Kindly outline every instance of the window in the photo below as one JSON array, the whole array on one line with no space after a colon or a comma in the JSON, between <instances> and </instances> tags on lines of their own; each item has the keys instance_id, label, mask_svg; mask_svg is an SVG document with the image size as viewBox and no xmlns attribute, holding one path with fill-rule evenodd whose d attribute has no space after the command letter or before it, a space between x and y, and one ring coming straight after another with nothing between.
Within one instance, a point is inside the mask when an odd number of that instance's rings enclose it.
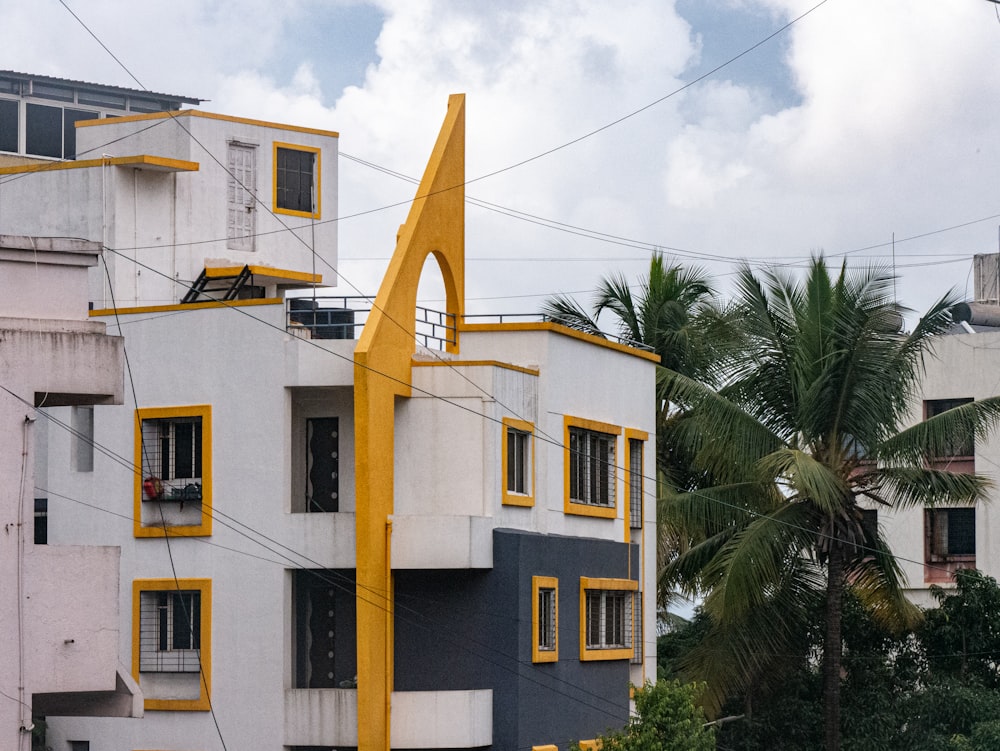
<instances>
[{"instance_id":1,"label":"window","mask_svg":"<svg viewBox=\"0 0 1000 751\"><path fill-rule=\"evenodd\" d=\"M142 471L144 478L143 488L144 500L201 500L202 459L202 423L200 417L178 417L159 419L143 419L142 424Z\"/></svg>"},{"instance_id":2,"label":"window","mask_svg":"<svg viewBox=\"0 0 1000 751\"><path fill-rule=\"evenodd\" d=\"M19 152L19 105L17 101L0 99L0 151Z\"/></svg>"},{"instance_id":3,"label":"window","mask_svg":"<svg viewBox=\"0 0 1000 751\"><path fill-rule=\"evenodd\" d=\"M625 431L627 453L626 460L627 473L626 478L626 492L628 499L628 526L630 530L641 530L643 526L643 488L644 456L644 443L648 438L648 433L632 430ZM625 541L630 541L628 536Z\"/></svg>"},{"instance_id":4,"label":"window","mask_svg":"<svg viewBox=\"0 0 1000 751\"><path fill-rule=\"evenodd\" d=\"M26 153L33 155L72 159L76 158L76 138L75 123L81 120L96 119L100 115L96 112L30 103L26 103Z\"/></svg>"},{"instance_id":5,"label":"window","mask_svg":"<svg viewBox=\"0 0 1000 751\"><path fill-rule=\"evenodd\" d=\"M564 417L566 449L565 467L566 471L566 497L564 510L568 513L614 518L616 514L616 490L617 436L621 429L616 426L568 417Z\"/></svg>"},{"instance_id":6,"label":"window","mask_svg":"<svg viewBox=\"0 0 1000 751\"><path fill-rule=\"evenodd\" d=\"M632 665L642 665L642 655L644 646L642 642L642 592L632 592L632 621L635 633L632 638Z\"/></svg>"},{"instance_id":7,"label":"window","mask_svg":"<svg viewBox=\"0 0 1000 751\"><path fill-rule=\"evenodd\" d=\"M140 593L140 672L200 672L200 591L148 591Z\"/></svg>"},{"instance_id":8,"label":"window","mask_svg":"<svg viewBox=\"0 0 1000 751\"><path fill-rule=\"evenodd\" d=\"M533 454L533 427L532 423L505 417L502 422L503 430L502 465L503 487L502 500L504 505L532 506L534 501Z\"/></svg>"},{"instance_id":9,"label":"window","mask_svg":"<svg viewBox=\"0 0 1000 751\"><path fill-rule=\"evenodd\" d=\"M204 711L210 709L211 673L211 579L168 579L138 579L133 582L132 672L143 693L146 710L187 710Z\"/></svg>"},{"instance_id":10,"label":"window","mask_svg":"<svg viewBox=\"0 0 1000 751\"><path fill-rule=\"evenodd\" d=\"M33 538L34 544L39 545L47 544L47 522L48 502L47 498L34 498L34 521Z\"/></svg>"},{"instance_id":11,"label":"window","mask_svg":"<svg viewBox=\"0 0 1000 751\"><path fill-rule=\"evenodd\" d=\"M320 218L319 191L320 150L316 148L279 143L274 143L274 212L314 218Z\"/></svg>"},{"instance_id":12,"label":"window","mask_svg":"<svg viewBox=\"0 0 1000 751\"><path fill-rule=\"evenodd\" d=\"M958 435L952 436L943 448L940 455L931 459L931 465L957 472L974 472L975 438L971 425L968 430ZM925 419L929 419L955 408L973 402L972 398L957 398L953 399L928 400L924 402Z\"/></svg>"},{"instance_id":13,"label":"window","mask_svg":"<svg viewBox=\"0 0 1000 751\"><path fill-rule=\"evenodd\" d=\"M294 667L293 684L295 688L354 688L357 673L355 576L353 571L327 570L296 570L292 572L293 609L294 615L293 630L294 636L293 661Z\"/></svg>"},{"instance_id":14,"label":"window","mask_svg":"<svg viewBox=\"0 0 1000 751\"><path fill-rule=\"evenodd\" d=\"M533 634L532 655L532 662L558 662L558 579L553 577L535 576L532 579L532 630Z\"/></svg>"},{"instance_id":15,"label":"window","mask_svg":"<svg viewBox=\"0 0 1000 751\"><path fill-rule=\"evenodd\" d=\"M974 559L976 552L975 536L976 530L974 508L949 508L945 509L930 509L925 511L925 532L927 539L928 561L944 561L956 559Z\"/></svg>"},{"instance_id":16,"label":"window","mask_svg":"<svg viewBox=\"0 0 1000 751\"><path fill-rule=\"evenodd\" d=\"M627 579L600 579L581 577L580 583L581 611L581 627L580 660L633 659L633 607L634 595L638 590L638 582Z\"/></svg>"},{"instance_id":17,"label":"window","mask_svg":"<svg viewBox=\"0 0 1000 751\"><path fill-rule=\"evenodd\" d=\"M339 510L339 419L335 417L306 418L306 512L335 512Z\"/></svg>"},{"instance_id":18,"label":"window","mask_svg":"<svg viewBox=\"0 0 1000 751\"><path fill-rule=\"evenodd\" d=\"M255 145L230 142L228 146L227 208L227 247L236 250L253 251L256 231L256 156L257 150Z\"/></svg>"},{"instance_id":19,"label":"window","mask_svg":"<svg viewBox=\"0 0 1000 751\"><path fill-rule=\"evenodd\" d=\"M191 535L211 535L211 406L205 405L184 407L143 408L136 411L135 466L139 468L135 481L135 535L139 537L163 536L168 526L172 534Z\"/></svg>"}]
</instances>

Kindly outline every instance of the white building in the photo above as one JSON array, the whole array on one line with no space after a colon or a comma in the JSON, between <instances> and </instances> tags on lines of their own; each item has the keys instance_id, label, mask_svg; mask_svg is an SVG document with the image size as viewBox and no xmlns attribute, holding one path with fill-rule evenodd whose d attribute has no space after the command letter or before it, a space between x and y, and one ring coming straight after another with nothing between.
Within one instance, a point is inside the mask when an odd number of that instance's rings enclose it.
<instances>
[{"instance_id":1,"label":"white building","mask_svg":"<svg viewBox=\"0 0 1000 751\"><path fill-rule=\"evenodd\" d=\"M35 476L36 462L44 467L46 421L39 408L53 406L74 424L90 421L108 405L123 403L123 351L121 337L107 335L104 322L87 319L87 270L98 262L99 244L58 238L0 236L0 437L0 629L0 749L29 749L36 716L50 714L77 715L142 716L142 703L137 686L119 660L119 549L112 544L47 545L44 523L32 524L36 513L41 520L45 511L35 488L46 479ZM91 446L77 444L73 457L78 468L92 458Z\"/></svg>"},{"instance_id":2,"label":"white building","mask_svg":"<svg viewBox=\"0 0 1000 751\"><path fill-rule=\"evenodd\" d=\"M994 577L1000 577L1000 539L993 533L1000 523L1000 510L995 501L974 506L910 510L894 514L879 512L881 524L908 580L910 598L923 606L934 606L935 602L928 589L932 585L947 587L954 585L953 573L960 568L977 568ZM957 323L949 333L936 338L932 357L927 358L918 398L913 405L910 420L914 423L966 402L1000 395L1000 309L997 305L997 255L977 255L974 260L976 302L959 304L951 310ZM994 432L986 441L977 441L973 435L956 442L950 455L938 459L941 465L955 471L976 472L996 482L1000 479L1000 433Z\"/></svg>"},{"instance_id":3,"label":"white building","mask_svg":"<svg viewBox=\"0 0 1000 751\"><path fill-rule=\"evenodd\" d=\"M125 338L130 377L125 406L94 412L92 473L73 470L74 435L50 428L46 477L49 544L83 541L122 548L120 656L143 692L143 720L49 718L48 744L56 751L86 748L220 748L367 749L561 748L626 722L630 685L655 679L655 506L653 498L654 355L544 322L473 323L464 312L464 97L454 97L377 299L328 298L318 287L337 265L337 134L195 112L161 113L79 123L77 148L115 143L112 158L0 168L0 229L84 237L104 242L106 266L91 274L91 317ZM438 263L447 293L447 311L431 316L416 306L417 287L428 256ZM68 423L68 409L53 409L52 417Z\"/></svg>"}]
</instances>

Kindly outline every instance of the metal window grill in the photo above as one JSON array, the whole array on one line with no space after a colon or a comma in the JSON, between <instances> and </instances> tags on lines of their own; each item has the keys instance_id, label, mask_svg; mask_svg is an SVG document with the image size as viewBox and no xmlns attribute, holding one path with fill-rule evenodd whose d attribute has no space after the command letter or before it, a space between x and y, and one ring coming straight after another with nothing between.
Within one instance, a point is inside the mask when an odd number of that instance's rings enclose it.
<instances>
[{"instance_id":1,"label":"metal window grill","mask_svg":"<svg viewBox=\"0 0 1000 751\"><path fill-rule=\"evenodd\" d=\"M603 649L632 648L632 606L633 598L631 592L612 590L587 590L586 595L586 638L587 648Z\"/></svg>"},{"instance_id":2,"label":"metal window grill","mask_svg":"<svg viewBox=\"0 0 1000 751\"><path fill-rule=\"evenodd\" d=\"M643 652L644 648L643 637L642 593L638 591L633 593L633 612L634 616L633 625L634 630L633 645L633 654L630 662L633 664L642 664L643 660Z\"/></svg>"},{"instance_id":3,"label":"metal window grill","mask_svg":"<svg viewBox=\"0 0 1000 751\"><path fill-rule=\"evenodd\" d=\"M140 672L158 672L187 673L200 671L200 591L148 591L140 593Z\"/></svg>"},{"instance_id":4,"label":"metal window grill","mask_svg":"<svg viewBox=\"0 0 1000 751\"><path fill-rule=\"evenodd\" d=\"M556 593L554 588L538 588L538 650L543 651L553 651L556 646Z\"/></svg>"},{"instance_id":5,"label":"metal window grill","mask_svg":"<svg viewBox=\"0 0 1000 751\"><path fill-rule=\"evenodd\" d=\"M613 435L577 428L570 428L570 499L575 502L600 506L613 506L615 502L615 439Z\"/></svg>"},{"instance_id":6,"label":"metal window grill","mask_svg":"<svg viewBox=\"0 0 1000 751\"><path fill-rule=\"evenodd\" d=\"M643 441L634 438L629 440L629 487L630 529L642 529L643 501Z\"/></svg>"},{"instance_id":7,"label":"metal window grill","mask_svg":"<svg viewBox=\"0 0 1000 751\"><path fill-rule=\"evenodd\" d=\"M142 438L143 500L165 500L179 501L202 500L202 417L196 417L161 419L144 419L141 424Z\"/></svg>"}]
</instances>

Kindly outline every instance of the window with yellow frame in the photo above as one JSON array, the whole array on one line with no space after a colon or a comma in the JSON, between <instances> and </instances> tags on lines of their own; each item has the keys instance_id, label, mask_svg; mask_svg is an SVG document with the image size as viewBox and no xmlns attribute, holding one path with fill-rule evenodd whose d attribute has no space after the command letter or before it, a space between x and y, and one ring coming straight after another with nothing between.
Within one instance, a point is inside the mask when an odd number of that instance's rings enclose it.
<instances>
[{"instance_id":1,"label":"window with yellow frame","mask_svg":"<svg viewBox=\"0 0 1000 751\"><path fill-rule=\"evenodd\" d=\"M540 576L532 576L532 661L537 663L558 661L558 579L554 577Z\"/></svg>"},{"instance_id":2,"label":"window with yellow frame","mask_svg":"<svg viewBox=\"0 0 1000 751\"><path fill-rule=\"evenodd\" d=\"M564 419L564 513L614 519L617 515L617 451L618 437L622 430L620 426L566 415Z\"/></svg>"},{"instance_id":3,"label":"window with yellow frame","mask_svg":"<svg viewBox=\"0 0 1000 751\"><path fill-rule=\"evenodd\" d=\"M135 426L134 535L138 537L163 537L167 531L173 536L211 536L212 480L212 429L210 404L178 407L142 408L136 410Z\"/></svg>"},{"instance_id":4,"label":"window with yellow frame","mask_svg":"<svg viewBox=\"0 0 1000 751\"><path fill-rule=\"evenodd\" d=\"M210 579L200 578L137 579L133 581L132 674L142 690L145 710L210 711L211 671L211 640L212 588Z\"/></svg>"},{"instance_id":5,"label":"window with yellow frame","mask_svg":"<svg viewBox=\"0 0 1000 751\"><path fill-rule=\"evenodd\" d=\"M638 582L629 579L580 577L580 661L629 659L633 658L633 593L638 590Z\"/></svg>"},{"instance_id":6,"label":"window with yellow frame","mask_svg":"<svg viewBox=\"0 0 1000 751\"><path fill-rule=\"evenodd\" d=\"M321 153L320 148L278 142L274 142L273 151L273 209L275 213L317 219L321 217L320 195Z\"/></svg>"},{"instance_id":7,"label":"window with yellow frame","mask_svg":"<svg viewBox=\"0 0 1000 751\"><path fill-rule=\"evenodd\" d=\"M626 542L630 541L630 533L634 530L641 530L643 526L643 509L644 451L645 443L648 439L648 433L631 429L625 429L625 497L627 502L625 506L628 522L626 526Z\"/></svg>"},{"instance_id":8,"label":"window with yellow frame","mask_svg":"<svg viewBox=\"0 0 1000 751\"><path fill-rule=\"evenodd\" d=\"M512 418L503 418L502 423L503 436L502 441L502 501L504 505L527 506L534 506L534 427L532 423Z\"/></svg>"}]
</instances>

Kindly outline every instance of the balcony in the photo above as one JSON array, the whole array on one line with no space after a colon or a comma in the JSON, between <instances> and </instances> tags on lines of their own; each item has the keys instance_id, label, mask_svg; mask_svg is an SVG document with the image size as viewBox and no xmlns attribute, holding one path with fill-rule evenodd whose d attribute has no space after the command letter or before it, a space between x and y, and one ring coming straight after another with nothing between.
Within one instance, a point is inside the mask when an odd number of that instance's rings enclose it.
<instances>
[{"instance_id":1,"label":"balcony","mask_svg":"<svg viewBox=\"0 0 1000 751\"><path fill-rule=\"evenodd\" d=\"M288 298L286 302L286 326L288 331L302 338L318 340L354 340L358 339L374 303L374 298L359 296L317 296ZM455 315L418 306L416 310L417 344L430 349L445 350L447 345L456 343L456 324Z\"/></svg>"},{"instance_id":2,"label":"balcony","mask_svg":"<svg viewBox=\"0 0 1000 751\"><path fill-rule=\"evenodd\" d=\"M492 689L474 690L415 692L393 692L392 697L391 726L391 747L413 749L454 748L473 748L492 744ZM356 746L358 742L357 727L357 691L353 689L290 689L285 692L284 746Z\"/></svg>"}]
</instances>

